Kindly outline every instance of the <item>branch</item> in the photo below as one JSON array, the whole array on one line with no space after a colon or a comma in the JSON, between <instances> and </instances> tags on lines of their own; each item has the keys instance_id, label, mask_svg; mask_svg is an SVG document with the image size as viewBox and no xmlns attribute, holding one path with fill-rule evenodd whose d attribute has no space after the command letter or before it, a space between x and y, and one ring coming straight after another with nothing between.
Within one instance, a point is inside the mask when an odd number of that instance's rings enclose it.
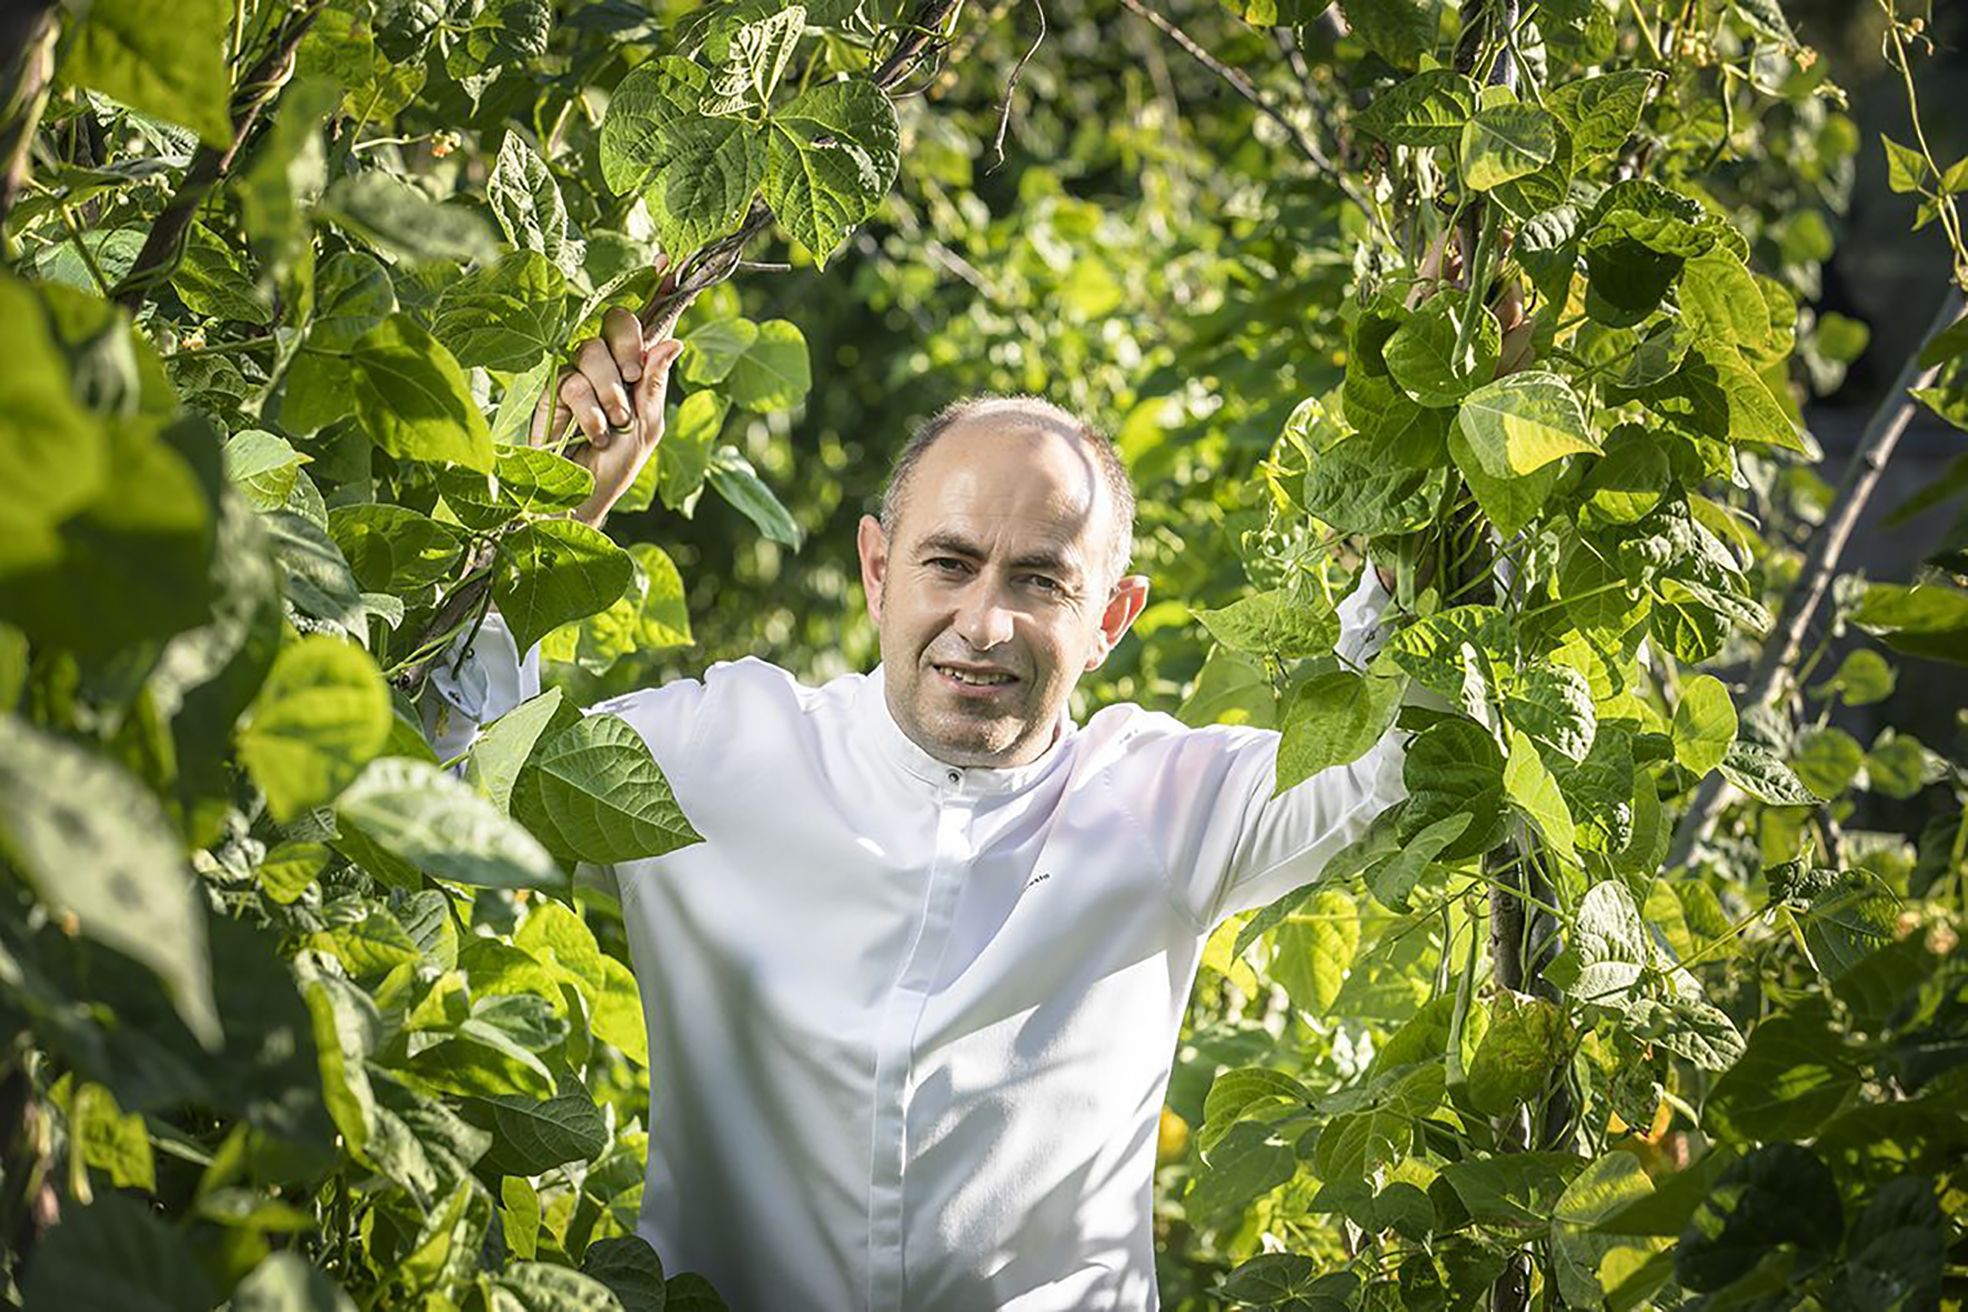
<instances>
[{"instance_id":1,"label":"branch","mask_svg":"<svg viewBox=\"0 0 1968 1312\"><path fill-rule=\"evenodd\" d=\"M49 94L54 66L54 48L59 29L56 0L30 0L0 6L0 51L5 51L4 64L0 64L0 227L3 227L26 176L30 147Z\"/></svg>"},{"instance_id":2,"label":"branch","mask_svg":"<svg viewBox=\"0 0 1968 1312\"><path fill-rule=\"evenodd\" d=\"M1271 103L1244 73L1223 63L1167 18L1146 6L1141 0L1120 0L1124 6L1156 27L1187 53L1220 78L1261 113L1282 127L1299 152L1334 183L1354 204L1371 214L1371 206L1326 154L1321 147Z\"/></svg>"},{"instance_id":3,"label":"branch","mask_svg":"<svg viewBox=\"0 0 1968 1312\"><path fill-rule=\"evenodd\" d=\"M1743 711L1770 705L1777 699L1780 680L1793 667L1811 623L1835 573L1849 538L1914 410L1912 391L1931 385L1941 366L1920 369L1918 358L1927 343L1968 314L1962 291L1949 287L1931 327L1908 359L1869 422L1844 472L1830 512L1814 534L1805 563L1782 603L1779 617L1750 674L1741 703ZM1719 774L1710 774L1702 782L1677 828L1665 862L1669 871L1686 865L1698 844L1706 838L1731 790Z\"/></svg>"},{"instance_id":4,"label":"branch","mask_svg":"<svg viewBox=\"0 0 1968 1312\"><path fill-rule=\"evenodd\" d=\"M175 194L153 224L145 242L128 273L113 292L113 299L134 313L151 294L169 278L182 255L184 241L198 209L214 188L227 178L250 133L292 75L297 48L323 8L327 0L297 0L277 31L273 47L247 72L235 90L232 101L233 138L223 150L200 144Z\"/></svg>"}]
</instances>

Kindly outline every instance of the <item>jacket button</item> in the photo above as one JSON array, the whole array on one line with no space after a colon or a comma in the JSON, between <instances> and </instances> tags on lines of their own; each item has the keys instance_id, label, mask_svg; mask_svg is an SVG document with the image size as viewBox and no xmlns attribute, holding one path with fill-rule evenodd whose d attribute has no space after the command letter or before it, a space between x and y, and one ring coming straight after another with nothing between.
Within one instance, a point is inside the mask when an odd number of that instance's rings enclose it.
<instances>
[{"instance_id":1,"label":"jacket button","mask_svg":"<svg viewBox=\"0 0 1968 1312\"><path fill-rule=\"evenodd\" d=\"M954 770L948 771L948 779L951 784L958 784L961 780L960 772Z\"/></svg>"}]
</instances>

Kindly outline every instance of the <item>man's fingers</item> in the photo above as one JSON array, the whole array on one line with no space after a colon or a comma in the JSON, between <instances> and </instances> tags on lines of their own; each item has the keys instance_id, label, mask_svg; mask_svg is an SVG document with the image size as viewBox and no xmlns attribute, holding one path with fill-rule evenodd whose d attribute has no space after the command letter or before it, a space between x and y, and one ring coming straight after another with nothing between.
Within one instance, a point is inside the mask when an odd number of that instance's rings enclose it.
<instances>
[{"instance_id":1,"label":"man's fingers","mask_svg":"<svg viewBox=\"0 0 1968 1312\"><path fill-rule=\"evenodd\" d=\"M606 448L610 435L610 424L587 376L579 372L571 372L564 379L559 389L559 396L591 444L599 448Z\"/></svg>"},{"instance_id":2,"label":"man's fingers","mask_svg":"<svg viewBox=\"0 0 1968 1312\"><path fill-rule=\"evenodd\" d=\"M654 344L645 352L645 375L636 390L642 440L651 444L660 438L665 421L665 407L669 375L676 359L682 353L683 343L672 337Z\"/></svg>"},{"instance_id":3,"label":"man's fingers","mask_svg":"<svg viewBox=\"0 0 1968 1312\"><path fill-rule=\"evenodd\" d=\"M607 310L601 325L600 340L613 360L616 371L623 382L633 385L640 380L645 345L640 320L632 311L620 306Z\"/></svg>"},{"instance_id":4,"label":"man's fingers","mask_svg":"<svg viewBox=\"0 0 1968 1312\"><path fill-rule=\"evenodd\" d=\"M609 346L597 337L584 343L577 355L577 365L613 428L625 428L631 421L629 397L616 361ZM640 361L636 371L640 373Z\"/></svg>"}]
</instances>

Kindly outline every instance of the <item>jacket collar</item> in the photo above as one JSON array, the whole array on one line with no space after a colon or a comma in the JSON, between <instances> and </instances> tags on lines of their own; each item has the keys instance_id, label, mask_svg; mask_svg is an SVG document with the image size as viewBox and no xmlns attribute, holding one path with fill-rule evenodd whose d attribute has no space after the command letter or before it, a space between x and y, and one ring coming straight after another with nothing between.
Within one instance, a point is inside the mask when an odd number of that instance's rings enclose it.
<instances>
[{"instance_id":1,"label":"jacket collar","mask_svg":"<svg viewBox=\"0 0 1968 1312\"><path fill-rule=\"evenodd\" d=\"M1027 764L1011 767L959 766L940 760L913 741L896 722L886 702L884 668L879 663L863 681L856 695L855 716L875 743L881 755L915 777L938 788L968 795L1002 795L1022 791L1049 773L1070 753L1069 745L1079 727L1063 707L1053 740L1041 755Z\"/></svg>"}]
</instances>

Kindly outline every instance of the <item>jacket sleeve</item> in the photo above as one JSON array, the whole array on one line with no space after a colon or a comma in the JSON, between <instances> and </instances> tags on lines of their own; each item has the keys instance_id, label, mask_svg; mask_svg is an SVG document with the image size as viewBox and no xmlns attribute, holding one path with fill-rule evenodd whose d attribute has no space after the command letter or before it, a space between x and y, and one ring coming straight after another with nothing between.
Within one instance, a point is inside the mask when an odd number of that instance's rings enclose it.
<instances>
[{"instance_id":1,"label":"jacket sleeve","mask_svg":"<svg viewBox=\"0 0 1968 1312\"><path fill-rule=\"evenodd\" d=\"M522 658L503 618L495 608L488 611L468 646L464 634L454 641L430 672L430 686L437 695L424 700L425 734L441 760L448 760L467 750L481 728L540 692L539 649L536 645Z\"/></svg>"},{"instance_id":2,"label":"jacket sleeve","mask_svg":"<svg viewBox=\"0 0 1968 1312\"><path fill-rule=\"evenodd\" d=\"M1232 915L1265 905L1318 877L1333 855L1362 835L1380 811L1405 797L1403 734L1393 729L1356 761L1324 770L1273 798L1280 735L1278 731L1222 725L1191 729L1173 725L1147 746L1145 767L1133 770L1128 800L1163 864L1173 899L1201 933L1208 933ZM1388 597L1370 568L1363 582L1339 607L1343 630L1336 651L1352 664L1365 664L1385 637L1378 620Z\"/></svg>"}]
</instances>

